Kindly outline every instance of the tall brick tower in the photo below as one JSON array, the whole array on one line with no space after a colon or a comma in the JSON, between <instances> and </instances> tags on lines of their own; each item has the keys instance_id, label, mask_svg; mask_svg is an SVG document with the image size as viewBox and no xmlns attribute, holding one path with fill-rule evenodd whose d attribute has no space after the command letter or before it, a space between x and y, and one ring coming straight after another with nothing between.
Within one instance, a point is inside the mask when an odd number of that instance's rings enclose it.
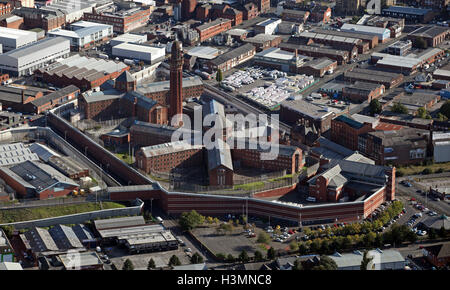
<instances>
[{"instance_id":1,"label":"tall brick tower","mask_svg":"<svg viewBox=\"0 0 450 290\"><path fill-rule=\"evenodd\" d=\"M170 73L170 91L169 106L170 104L169 113L169 123L172 119L172 117L178 114L182 114L182 103L183 99L182 88L182 76L183 60L183 56L181 44L177 39L173 43L171 50ZM183 120L179 120L178 119L179 123Z\"/></svg>"}]
</instances>

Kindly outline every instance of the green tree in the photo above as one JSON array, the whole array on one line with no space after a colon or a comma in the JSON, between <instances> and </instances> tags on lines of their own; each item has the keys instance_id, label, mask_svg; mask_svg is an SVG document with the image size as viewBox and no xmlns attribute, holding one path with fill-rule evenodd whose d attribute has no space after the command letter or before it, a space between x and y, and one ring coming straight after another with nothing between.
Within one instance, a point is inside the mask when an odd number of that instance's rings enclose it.
<instances>
[{"instance_id":1,"label":"green tree","mask_svg":"<svg viewBox=\"0 0 450 290\"><path fill-rule=\"evenodd\" d=\"M123 265L122 270L134 270L134 266L131 260L130 259L126 259Z\"/></svg>"},{"instance_id":2,"label":"green tree","mask_svg":"<svg viewBox=\"0 0 450 290\"><path fill-rule=\"evenodd\" d=\"M260 232L258 235L257 241L258 243L262 243L266 244L270 242L270 237L268 233L264 232Z\"/></svg>"},{"instance_id":3,"label":"green tree","mask_svg":"<svg viewBox=\"0 0 450 290\"><path fill-rule=\"evenodd\" d=\"M230 262L234 262L235 260L234 256L232 254L228 254L227 257L227 261Z\"/></svg>"},{"instance_id":4,"label":"green tree","mask_svg":"<svg viewBox=\"0 0 450 290\"><path fill-rule=\"evenodd\" d=\"M294 267L293 265L292 270L303 270L303 266L300 260L298 260L298 259L294 261Z\"/></svg>"},{"instance_id":5,"label":"green tree","mask_svg":"<svg viewBox=\"0 0 450 290\"><path fill-rule=\"evenodd\" d=\"M180 217L179 222L181 228L185 231L191 230L196 227L204 223L205 221L205 217L201 215L194 210L190 211L192 212L183 212Z\"/></svg>"},{"instance_id":6,"label":"green tree","mask_svg":"<svg viewBox=\"0 0 450 290\"><path fill-rule=\"evenodd\" d=\"M294 240L289 244L290 249L293 251L298 251L299 247L298 242Z\"/></svg>"},{"instance_id":7,"label":"green tree","mask_svg":"<svg viewBox=\"0 0 450 290\"><path fill-rule=\"evenodd\" d=\"M320 263L312 268L314 270L337 270L338 267L337 266L336 262L331 258L327 256L323 255L321 256L320 257Z\"/></svg>"},{"instance_id":8,"label":"green tree","mask_svg":"<svg viewBox=\"0 0 450 290\"><path fill-rule=\"evenodd\" d=\"M262 261L264 258L262 253L258 250L256 250L254 254L254 261L257 262Z\"/></svg>"},{"instance_id":9,"label":"green tree","mask_svg":"<svg viewBox=\"0 0 450 290\"><path fill-rule=\"evenodd\" d=\"M157 268L156 267L156 265L154 260L152 259L154 258L151 258L148 263L147 269L149 270Z\"/></svg>"},{"instance_id":10,"label":"green tree","mask_svg":"<svg viewBox=\"0 0 450 290\"><path fill-rule=\"evenodd\" d=\"M221 253L217 253L216 255L217 259L221 261L225 261L226 259L226 258L225 254Z\"/></svg>"},{"instance_id":11,"label":"green tree","mask_svg":"<svg viewBox=\"0 0 450 290\"><path fill-rule=\"evenodd\" d=\"M232 223L224 223L219 226L219 230L223 231L227 233L231 233L233 231L234 227Z\"/></svg>"},{"instance_id":12,"label":"green tree","mask_svg":"<svg viewBox=\"0 0 450 290\"><path fill-rule=\"evenodd\" d=\"M360 269L361 270L367 270L368 265L373 259L373 257L369 257L368 255L368 251L364 251L363 258L361 262Z\"/></svg>"},{"instance_id":13,"label":"green tree","mask_svg":"<svg viewBox=\"0 0 450 290\"><path fill-rule=\"evenodd\" d=\"M402 114L408 114L408 110L404 105L397 102L398 103L394 103L391 109L392 112Z\"/></svg>"},{"instance_id":14,"label":"green tree","mask_svg":"<svg viewBox=\"0 0 450 290\"><path fill-rule=\"evenodd\" d=\"M276 256L275 249L272 247L270 247L267 252L267 257L270 261L271 260L275 259L275 254Z\"/></svg>"},{"instance_id":15,"label":"green tree","mask_svg":"<svg viewBox=\"0 0 450 290\"><path fill-rule=\"evenodd\" d=\"M373 232L369 232L363 236L363 241L364 245L368 247L372 246L375 242L376 238L376 234Z\"/></svg>"},{"instance_id":16,"label":"green tree","mask_svg":"<svg viewBox=\"0 0 450 290\"><path fill-rule=\"evenodd\" d=\"M417 111L417 116L420 118L425 119L427 117L428 113L424 107L420 107Z\"/></svg>"},{"instance_id":17,"label":"green tree","mask_svg":"<svg viewBox=\"0 0 450 290\"><path fill-rule=\"evenodd\" d=\"M194 253L190 259L192 265L193 264L198 264L203 263L203 259L204 260L202 256L197 252L195 253Z\"/></svg>"},{"instance_id":18,"label":"green tree","mask_svg":"<svg viewBox=\"0 0 450 290\"><path fill-rule=\"evenodd\" d=\"M321 248L321 244L320 239L314 239L311 244L310 249L311 252L313 253L317 253L319 252Z\"/></svg>"},{"instance_id":19,"label":"green tree","mask_svg":"<svg viewBox=\"0 0 450 290\"><path fill-rule=\"evenodd\" d=\"M440 113L448 119L450 119L450 100L448 100L441 106L440 111Z\"/></svg>"},{"instance_id":20,"label":"green tree","mask_svg":"<svg viewBox=\"0 0 450 290\"><path fill-rule=\"evenodd\" d=\"M5 234L7 236L5 237L11 238L13 234L14 230L14 227L13 226L5 225L6 226L2 226L1 228Z\"/></svg>"},{"instance_id":21,"label":"green tree","mask_svg":"<svg viewBox=\"0 0 450 290\"><path fill-rule=\"evenodd\" d=\"M218 83L222 82L223 78L223 74L221 70L222 69L218 69L217 73L216 74L216 78L217 82L220 82Z\"/></svg>"},{"instance_id":22,"label":"green tree","mask_svg":"<svg viewBox=\"0 0 450 290\"><path fill-rule=\"evenodd\" d=\"M442 122L447 121L448 119L445 115L439 112L437 115L438 120Z\"/></svg>"},{"instance_id":23,"label":"green tree","mask_svg":"<svg viewBox=\"0 0 450 290\"><path fill-rule=\"evenodd\" d=\"M240 254L238 258L242 263L245 263L249 261L249 257L247 251L243 250Z\"/></svg>"},{"instance_id":24,"label":"green tree","mask_svg":"<svg viewBox=\"0 0 450 290\"><path fill-rule=\"evenodd\" d=\"M308 248L304 243L300 243L299 248L299 253L302 255L304 255L308 253Z\"/></svg>"},{"instance_id":25,"label":"green tree","mask_svg":"<svg viewBox=\"0 0 450 290\"><path fill-rule=\"evenodd\" d=\"M382 107L378 99L372 99L370 103L370 111L371 115L380 114L382 111Z\"/></svg>"},{"instance_id":26,"label":"green tree","mask_svg":"<svg viewBox=\"0 0 450 290\"><path fill-rule=\"evenodd\" d=\"M382 234L378 233L377 235L376 233L376 237L374 243L375 246L380 247L383 245L383 238Z\"/></svg>"},{"instance_id":27,"label":"green tree","mask_svg":"<svg viewBox=\"0 0 450 290\"><path fill-rule=\"evenodd\" d=\"M437 235L436 230L432 228L428 231L428 238L432 240L435 239L436 239Z\"/></svg>"},{"instance_id":28,"label":"green tree","mask_svg":"<svg viewBox=\"0 0 450 290\"><path fill-rule=\"evenodd\" d=\"M169 261L169 264L167 265L172 266L177 266L181 265L181 263L179 259L176 255L172 255Z\"/></svg>"}]
</instances>

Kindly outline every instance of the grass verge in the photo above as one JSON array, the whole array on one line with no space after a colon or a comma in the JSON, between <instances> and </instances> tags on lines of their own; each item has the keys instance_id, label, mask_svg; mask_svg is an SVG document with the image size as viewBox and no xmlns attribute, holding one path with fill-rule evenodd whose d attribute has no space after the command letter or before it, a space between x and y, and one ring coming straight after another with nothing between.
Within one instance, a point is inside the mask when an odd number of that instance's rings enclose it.
<instances>
[{"instance_id":1,"label":"grass verge","mask_svg":"<svg viewBox=\"0 0 450 290\"><path fill-rule=\"evenodd\" d=\"M0 223L9 223L16 222L39 219L62 216L67 215L87 212L105 209L124 208L124 205L112 202L103 202L101 208L99 204L91 203L72 205L60 205L41 207L21 209L14 209L4 210L0 211Z\"/></svg>"}]
</instances>

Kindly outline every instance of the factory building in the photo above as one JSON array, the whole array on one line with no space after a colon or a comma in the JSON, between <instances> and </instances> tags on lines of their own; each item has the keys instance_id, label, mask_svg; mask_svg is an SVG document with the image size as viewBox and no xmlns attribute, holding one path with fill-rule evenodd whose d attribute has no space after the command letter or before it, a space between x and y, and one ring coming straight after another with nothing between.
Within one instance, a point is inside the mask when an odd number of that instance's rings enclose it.
<instances>
[{"instance_id":1,"label":"factory building","mask_svg":"<svg viewBox=\"0 0 450 290\"><path fill-rule=\"evenodd\" d=\"M63 38L57 37L55 38L48 38L37 42L30 45L19 48L0 55L0 69L12 75L17 76L30 75L37 69L41 68L59 58L68 56L70 52L70 40Z\"/></svg>"},{"instance_id":2,"label":"factory building","mask_svg":"<svg viewBox=\"0 0 450 290\"><path fill-rule=\"evenodd\" d=\"M165 59L165 51L166 51L165 47L148 46L130 43L122 43L112 47L112 56L127 59L135 59L141 61L143 61L147 63L154 64L161 61Z\"/></svg>"},{"instance_id":3,"label":"factory building","mask_svg":"<svg viewBox=\"0 0 450 290\"><path fill-rule=\"evenodd\" d=\"M105 41L112 37L113 33L113 29L111 25L107 25L83 21L75 23L70 26L71 30L59 29L52 30L47 33L49 37L62 37L66 38L70 40L72 50L77 51L87 48L99 42Z\"/></svg>"},{"instance_id":4,"label":"factory building","mask_svg":"<svg viewBox=\"0 0 450 290\"><path fill-rule=\"evenodd\" d=\"M377 36L379 41L379 43L383 43L389 40L391 34L390 30L385 28L361 25L350 24L346 23L340 29L345 32L352 32L370 35Z\"/></svg>"},{"instance_id":5,"label":"factory building","mask_svg":"<svg viewBox=\"0 0 450 290\"><path fill-rule=\"evenodd\" d=\"M19 48L37 42L37 33L29 31L22 30L2 27L0 27L0 44L3 48L3 52L5 52Z\"/></svg>"}]
</instances>

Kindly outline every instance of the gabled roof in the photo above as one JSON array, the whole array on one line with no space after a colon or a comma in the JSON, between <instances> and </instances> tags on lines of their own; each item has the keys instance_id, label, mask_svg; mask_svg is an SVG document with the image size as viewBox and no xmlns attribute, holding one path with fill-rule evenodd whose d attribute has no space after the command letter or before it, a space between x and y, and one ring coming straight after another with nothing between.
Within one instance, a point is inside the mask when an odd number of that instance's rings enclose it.
<instances>
[{"instance_id":1,"label":"gabled roof","mask_svg":"<svg viewBox=\"0 0 450 290\"><path fill-rule=\"evenodd\" d=\"M134 82L135 80L131 73L127 70L126 70L116 78L116 82Z\"/></svg>"}]
</instances>

